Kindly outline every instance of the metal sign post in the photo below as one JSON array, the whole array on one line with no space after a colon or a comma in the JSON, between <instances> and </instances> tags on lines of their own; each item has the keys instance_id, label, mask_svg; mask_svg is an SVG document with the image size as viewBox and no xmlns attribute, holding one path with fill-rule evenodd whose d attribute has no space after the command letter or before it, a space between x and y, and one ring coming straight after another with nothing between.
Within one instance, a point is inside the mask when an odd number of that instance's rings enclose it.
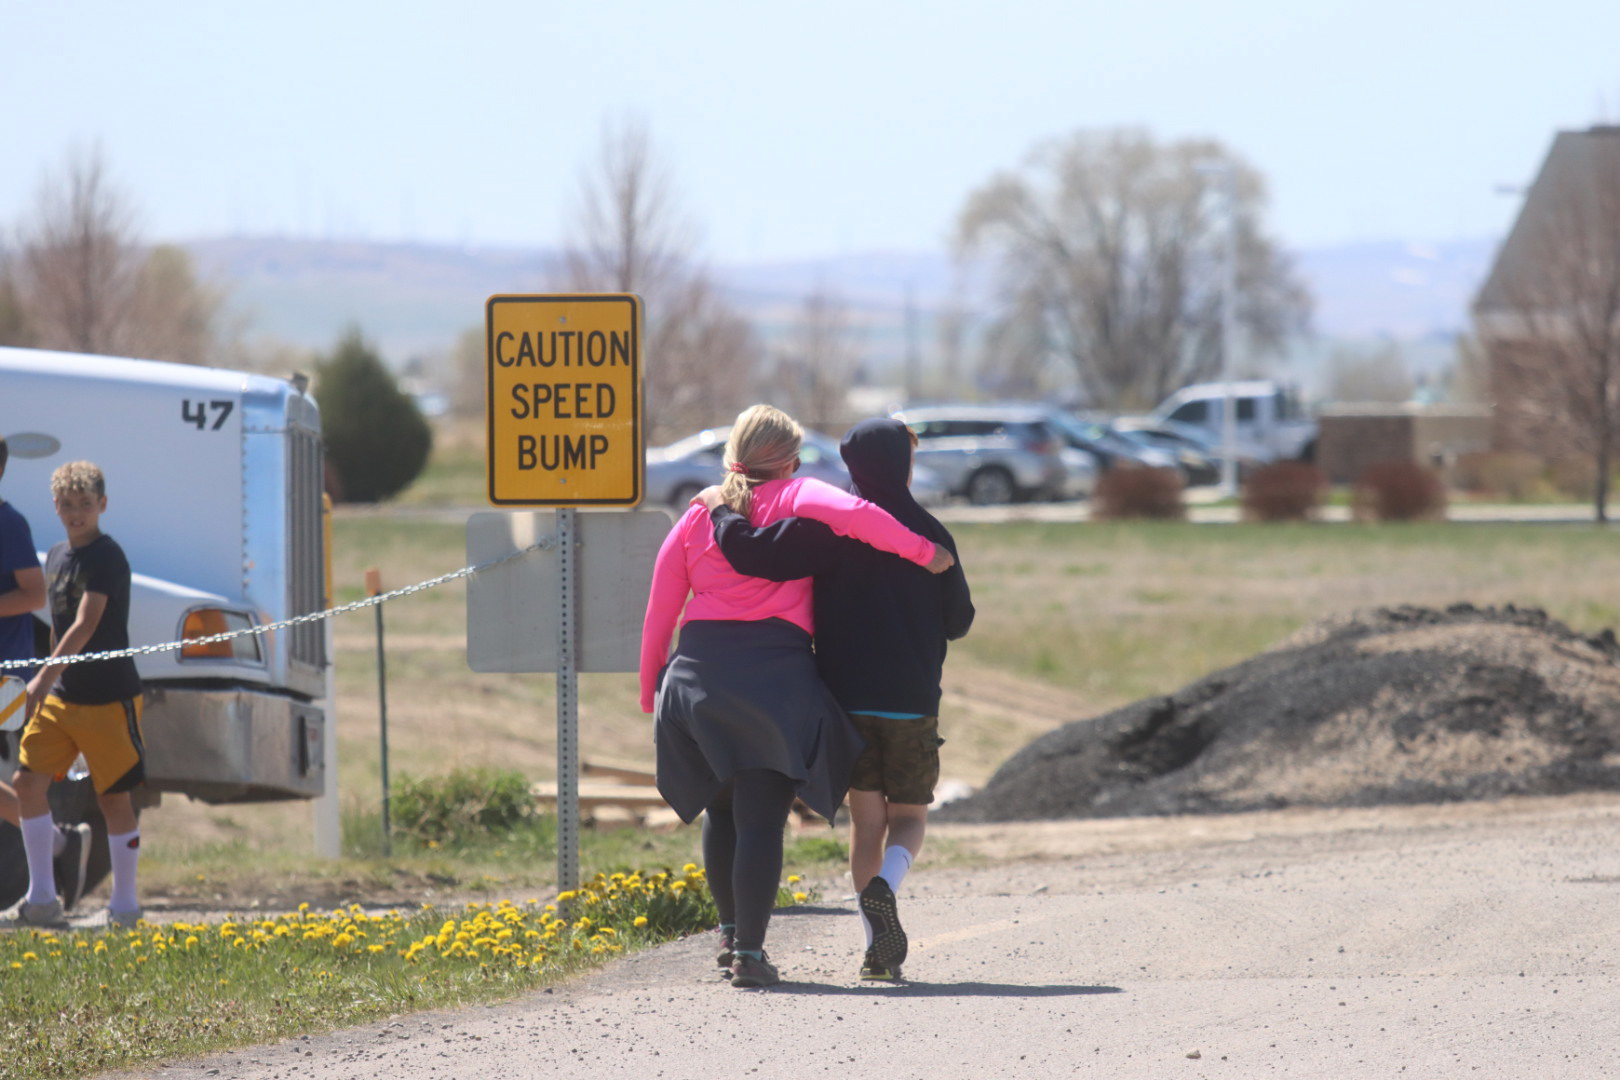
<instances>
[{"instance_id":1,"label":"metal sign post","mask_svg":"<svg viewBox=\"0 0 1620 1080\"><path fill-rule=\"evenodd\" d=\"M578 685L575 651L575 587L576 509L563 507L556 512L557 534L558 623L557 636L557 821L558 887L561 892L577 890L579 883L579 839L580 819L578 797L579 760L578 749Z\"/></svg>"}]
</instances>

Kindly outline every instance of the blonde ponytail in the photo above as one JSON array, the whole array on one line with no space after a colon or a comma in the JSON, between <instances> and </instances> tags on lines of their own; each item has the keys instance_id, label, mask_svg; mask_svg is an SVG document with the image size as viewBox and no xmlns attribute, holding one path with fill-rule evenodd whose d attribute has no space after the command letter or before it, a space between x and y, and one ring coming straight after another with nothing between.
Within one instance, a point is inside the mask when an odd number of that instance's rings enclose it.
<instances>
[{"instance_id":1,"label":"blonde ponytail","mask_svg":"<svg viewBox=\"0 0 1620 1080\"><path fill-rule=\"evenodd\" d=\"M739 415L730 432L723 458L727 471L721 487L721 498L731 508L745 515L749 514L754 485L791 474L802 444L803 433L800 425L784 412L770 405L760 404L747 408Z\"/></svg>"}]
</instances>

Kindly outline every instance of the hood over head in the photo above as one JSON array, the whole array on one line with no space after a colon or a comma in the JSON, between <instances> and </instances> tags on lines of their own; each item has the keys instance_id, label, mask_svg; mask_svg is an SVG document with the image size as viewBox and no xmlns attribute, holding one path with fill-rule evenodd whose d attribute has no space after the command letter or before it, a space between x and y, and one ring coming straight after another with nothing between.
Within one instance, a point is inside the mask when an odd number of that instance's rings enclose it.
<instances>
[{"instance_id":1,"label":"hood over head","mask_svg":"<svg viewBox=\"0 0 1620 1080\"><path fill-rule=\"evenodd\" d=\"M883 508L909 529L937 542L943 539L944 528L912 498L908 485L912 458L911 433L903 422L887 418L875 418L859 422L846 433L841 443L840 453L851 474L855 494Z\"/></svg>"}]
</instances>

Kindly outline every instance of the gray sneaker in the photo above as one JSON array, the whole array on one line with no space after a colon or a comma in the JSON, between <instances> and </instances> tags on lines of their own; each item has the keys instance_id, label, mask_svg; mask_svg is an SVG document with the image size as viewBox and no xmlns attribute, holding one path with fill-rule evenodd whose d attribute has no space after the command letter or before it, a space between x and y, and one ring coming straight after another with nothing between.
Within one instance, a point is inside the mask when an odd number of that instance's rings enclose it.
<instances>
[{"instance_id":1,"label":"gray sneaker","mask_svg":"<svg viewBox=\"0 0 1620 1080\"><path fill-rule=\"evenodd\" d=\"M66 841L63 850L53 860L55 877L63 911L72 911L83 895L91 843L91 827L87 824L81 823L76 825L60 827Z\"/></svg>"},{"instance_id":2,"label":"gray sneaker","mask_svg":"<svg viewBox=\"0 0 1620 1080\"><path fill-rule=\"evenodd\" d=\"M137 925L143 918L143 911L139 908L129 911L119 912L109 908L106 912L106 920L109 927L115 926L127 929L135 929Z\"/></svg>"},{"instance_id":3,"label":"gray sneaker","mask_svg":"<svg viewBox=\"0 0 1620 1080\"><path fill-rule=\"evenodd\" d=\"M13 916L5 922L6 928L11 929L33 928L46 929L65 929L69 925L64 916L63 908L59 900L53 899L47 902L39 903L22 902L17 908Z\"/></svg>"},{"instance_id":4,"label":"gray sneaker","mask_svg":"<svg viewBox=\"0 0 1620 1080\"><path fill-rule=\"evenodd\" d=\"M744 952L736 952L731 968L732 974L731 985L736 988L755 988L773 986L779 984L781 980L777 969L762 951L758 959Z\"/></svg>"}]
</instances>

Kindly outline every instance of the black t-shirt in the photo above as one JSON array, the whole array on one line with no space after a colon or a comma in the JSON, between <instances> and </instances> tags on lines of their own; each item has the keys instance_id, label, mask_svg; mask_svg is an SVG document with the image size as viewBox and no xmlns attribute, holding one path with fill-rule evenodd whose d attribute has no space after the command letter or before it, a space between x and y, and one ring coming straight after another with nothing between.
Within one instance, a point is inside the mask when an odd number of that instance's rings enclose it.
<instances>
[{"instance_id":1,"label":"black t-shirt","mask_svg":"<svg viewBox=\"0 0 1620 1080\"><path fill-rule=\"evenodd\" d=\"M129 648L128 625L131 571L122 549L111 537L104 534L79 549L65 541L57 543L48 554L45 574L54 633L59 642L73 625L85 592L104 594L108 601L96 628L81 654ZM132 657L68 664L52 692L67 702L79 704L103 704L133 698L141 694L141 682Z\"/></svg>"}]
</instances>

